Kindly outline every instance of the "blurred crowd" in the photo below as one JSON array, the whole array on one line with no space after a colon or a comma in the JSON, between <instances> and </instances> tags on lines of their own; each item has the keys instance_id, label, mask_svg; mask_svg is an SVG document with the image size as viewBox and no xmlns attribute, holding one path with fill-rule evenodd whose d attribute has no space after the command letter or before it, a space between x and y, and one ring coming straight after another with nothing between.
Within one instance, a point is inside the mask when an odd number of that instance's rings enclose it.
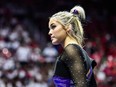
<instances>
[{"instance_id":1,"label":"blurred crowd","mask_svg":"<svg viewBox=\"0 0 116 87\"><path fill-rule=\"evenodd\" d=\"M40 43L35 42L34 39L31 38L29 34L28 27L27 28L23 26L23 24L18 22L18 20L10 18L12 22L8 22L6 25L6 21L2 21L1 20L0 37L0 87L50 87L51 83L51 76L53 71L52 68L55 58L53 57L56 57L58 53L56 49L50 44L52 43L48 43L45 48L42 49L39 44ZM3 23L5 22L5 24ZM12 23L13 21L13 25Z\"/></svg>"},{"instance_id":2,"label":"blurred crowd","mask_svg":"<svg viewBox=\"0 0 116 87\"><path fill-rule=\"evenodd\" d=\"M1 5L0 8L0 87L54 87L52 80L53 70L54 65L56 58L57 57L60 52L61 54L62 48L59 46L53 46L50 42L48 34L47 36L48 29L47 20L50 13L49 11L52 13L56 11L61 10L63 6L68 9L73 7L74 5L78 3L82 4L87 12L87 20L85 24L84 22L85 39L85 43L84 48L88 53L90 57L96 60L97 64L96 68L95 69L95 76L97 81L98 87L116 87L116 24L116 15L113 14L113 12L109 12L110 8L108 6L107 8L103 6L103 0L88 0L89 5L85 0L80 0L77 2L68 1L64 0L51 0L53 4L54 8L52 6L49 2L45 5L50 8L44 9L47 8L41 5L47 1L41 0L33 2L33 0L29 0L29 3L25 0L24 0L24 4L20 6L21 2L16 2L15 0L11 3L5 2L7 0L3 0ZM96 4L102 6L101 8L97 6L93 6ZM40 10L40 15L39 13Z\"/></svg>"}]
</instances>

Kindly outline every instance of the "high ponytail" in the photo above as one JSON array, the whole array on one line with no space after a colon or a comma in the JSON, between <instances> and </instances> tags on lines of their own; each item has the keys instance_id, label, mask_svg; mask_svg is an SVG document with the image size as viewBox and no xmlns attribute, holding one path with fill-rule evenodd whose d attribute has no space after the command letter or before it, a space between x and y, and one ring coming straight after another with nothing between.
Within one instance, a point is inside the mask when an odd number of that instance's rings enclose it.
<instances>
[{"instance_id":1,"label":"high ponytail","mask_svg":"<svg viewBox=\"0 0 116 87\"><path fill-rule=\"evenodd\" d=\"M80 20L85 20L85 13L84 9L80 6L77 6L73 7L70 11L70 13L75 14L73 15L78 16L79 20L82 21Z\"/></svg>"},{"instance_id":2,"label":"high ponytail","mask_svg":"<svg viewBox=\"0 0 116 87\"><path fill-rule=\"evenodd\" d=\"M77 5L73 7L70 11L71 14L73 14L73 19L74 21L70 24L72 24L74 33L72 33L72 35L77 41L81 46L84 40L84 32L82 24L82 21L86 20L85 19L85 13L84 9L80 6Z\"/></svg>"}]
</instances>

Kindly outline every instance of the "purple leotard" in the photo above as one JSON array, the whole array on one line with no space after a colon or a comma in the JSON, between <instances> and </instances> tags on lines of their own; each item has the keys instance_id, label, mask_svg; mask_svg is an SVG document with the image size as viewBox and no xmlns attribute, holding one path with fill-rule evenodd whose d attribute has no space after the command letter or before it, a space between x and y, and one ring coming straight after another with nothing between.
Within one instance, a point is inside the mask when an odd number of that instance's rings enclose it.
<instances>
[{"instance_id":1,"label":"purple leotard","mask_svg":"<svg viewBox=\"0 0 116 87\"><path fill-rule=\"evenodd\" d=\"M74 87L74 86L71 79L69 79L57 76L54 76L53 79L54 83L56 87Z\"/></svg>"}]
</instances>

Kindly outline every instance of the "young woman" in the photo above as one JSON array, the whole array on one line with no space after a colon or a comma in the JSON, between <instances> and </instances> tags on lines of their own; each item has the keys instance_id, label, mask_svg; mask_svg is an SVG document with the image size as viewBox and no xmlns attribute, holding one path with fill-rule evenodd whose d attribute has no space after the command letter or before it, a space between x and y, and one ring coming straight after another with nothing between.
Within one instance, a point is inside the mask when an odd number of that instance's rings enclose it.
<instances>
[{"instance_id":1,"label":"young woman","mask_svg":"<svg viewBox=\"0 0 116 87\"><path fill-rule=\"evenodd\" d=\"M82 44L84 39L83 34L84 34L82 25L81 21L85 20L85 14L84 9L80 6L76 6L72 8L70 12L66 11L62 11L55 14L50 17L49 22L49 34L51 38L52 44L54 45L61 44L61 45L64 49L63 48L63 52L57 59L55 66L53 80L56 87L97 87L96 84L96 82L94 76L93 69L95 65L96 64L94 60L91 59L83 48Z\"/></svg>"}]
</instances>

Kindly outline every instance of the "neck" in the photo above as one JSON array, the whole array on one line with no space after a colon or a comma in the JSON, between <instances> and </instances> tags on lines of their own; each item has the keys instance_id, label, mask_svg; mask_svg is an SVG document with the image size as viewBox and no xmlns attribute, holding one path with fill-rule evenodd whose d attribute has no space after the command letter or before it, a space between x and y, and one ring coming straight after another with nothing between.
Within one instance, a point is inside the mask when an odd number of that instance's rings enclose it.
<instances>
[{"instance_id":1,"label":"neck","mask_svg":"<svg viewBox=\"0 0 116 87\"><path fill-rule=\"evenodd\" d=\"M67 36L69 37L66 37L65 41L61 44L64 49L68 44L78 44L76 40L74 38Z\"/></svg>"}]
</instances>

